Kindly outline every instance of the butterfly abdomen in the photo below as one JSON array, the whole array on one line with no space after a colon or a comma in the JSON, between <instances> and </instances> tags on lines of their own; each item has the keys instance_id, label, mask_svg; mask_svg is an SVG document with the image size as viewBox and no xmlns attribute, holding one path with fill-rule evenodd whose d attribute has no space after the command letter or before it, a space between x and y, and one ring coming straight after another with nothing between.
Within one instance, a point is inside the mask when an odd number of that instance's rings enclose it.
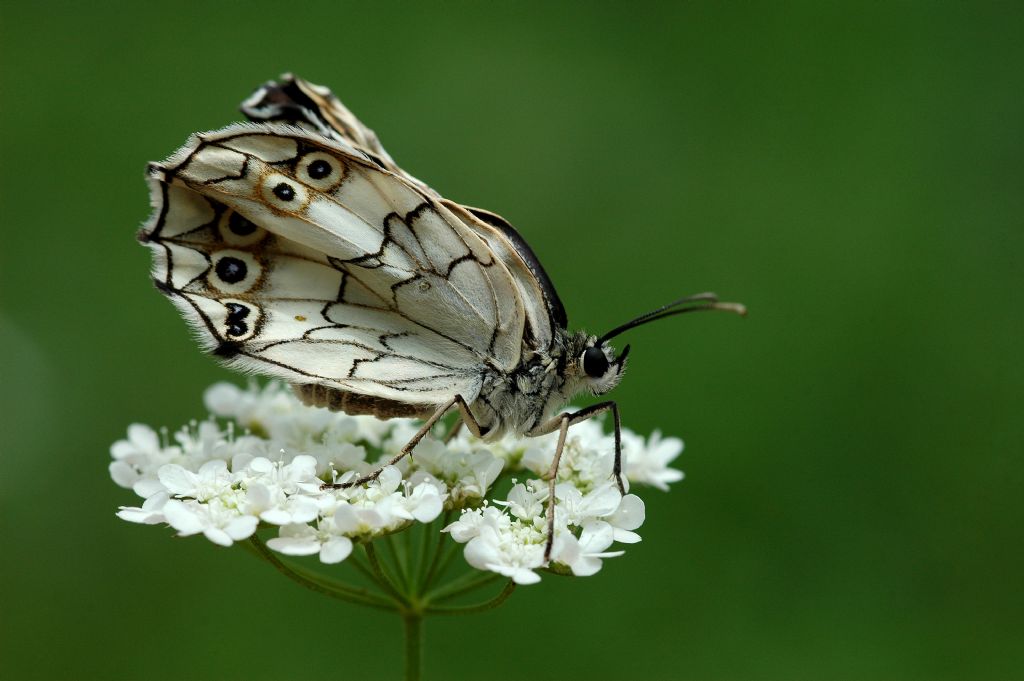
<instances>
[{"instance_id":1,"label":"butterfly abdomen","mask_svg":"<svg viewBox=\"0 0 1024 681\"><path fill-rule=\"evenodd\" d=\"M342 411L350 415L372 415L382 419L397 418L425 418L434 412L435 406L410 404L340 390L319 384L296 384L291 386L295 393L305 405L326 408L331 411Z\"/></svg>"}]
</instances>

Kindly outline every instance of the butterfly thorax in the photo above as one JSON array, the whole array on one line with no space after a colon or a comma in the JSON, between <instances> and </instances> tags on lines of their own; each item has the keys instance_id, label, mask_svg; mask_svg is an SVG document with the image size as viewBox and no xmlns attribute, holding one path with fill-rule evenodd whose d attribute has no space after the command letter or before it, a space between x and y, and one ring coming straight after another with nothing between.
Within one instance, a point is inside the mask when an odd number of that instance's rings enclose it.
<instances>
[{"instance_id":1,"label":"butterfly thorax","mask_svg":"<svg viewBox=\"0 0 1024 681\"><path fill-rule=\"evenodd\" d=\"M548 420L572 400L574 396L587 390L587 382L577 359L593 338L583 331L573 333L557 328L550 349L540 350L523 345L523 362L507 373L495 370L485 373L480 394L470 405L470 409L480 425L486 430L488 439L497 438L506 433L524 434Z\"/></svg>"}]
</instances>

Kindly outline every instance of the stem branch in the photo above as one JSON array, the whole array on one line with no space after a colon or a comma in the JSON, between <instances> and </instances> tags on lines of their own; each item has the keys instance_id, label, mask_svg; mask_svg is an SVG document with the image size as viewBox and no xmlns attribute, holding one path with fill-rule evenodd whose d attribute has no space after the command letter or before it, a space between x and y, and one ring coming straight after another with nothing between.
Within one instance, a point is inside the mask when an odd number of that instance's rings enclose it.
<instances>
[{"instance_id":1,"label":"stem branch","mask_svg":"<svg viewBox=\"0 0 1024 681\"><path fill-rule=\"evenodd\" d=\"M335 582L327 583L308 574L288 566L275 555L255 533L250 539L251 544L259 555L273 566L280 572L303 587L336 599L385 610L396 610L395 604L364 589L353 587Z\"/></svg>"},{"instance_id":2,"label":"stem branch","mask_svg":"<svg viewBox=\"0 0 1024 681\"><path fill-rule=\"evenodd\" d=\"M396 588L393 581L389 576L379 560L375 549L371 543L367 543L362 545L364 549L372 571L376 577L376 581L397 601L404 604L406 603L406 599Z\"/></svg>"},{"instance_id":3,"label":"stem branch","mask_svg":"<svg viewBox=\"0 0 1024 681\"><path fill-rule=\"evenodd\" d=\"M500 606L512 593L515 589L516 585L515 581L509 580L504 587L501 592L491 599L480 603L466 606L436 606L428 607L426 611L429 614L468 614L486 611Z\"/></svg>"},{"instance_id":4,"label":"stem branch","mask_svg":"<svg viewBox=\"0 0 1024 681\"><path fill-rule=\"evenodd\" d=\"M444 602L499 580L503 577L497 573L485 572L481 574L474 570L431 592L426 597L427 602Z\"/></svg>"}]
</instances>

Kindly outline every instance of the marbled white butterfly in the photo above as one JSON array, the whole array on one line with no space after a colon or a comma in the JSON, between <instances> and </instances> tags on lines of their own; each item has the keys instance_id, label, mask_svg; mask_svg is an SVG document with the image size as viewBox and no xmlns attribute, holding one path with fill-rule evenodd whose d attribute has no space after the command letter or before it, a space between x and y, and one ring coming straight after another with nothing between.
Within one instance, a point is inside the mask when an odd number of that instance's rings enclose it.
<instances>
[{"instance_id":1,"label":"marbled white butterfly","mask_svg":"<svg viewBox=\"0 0 1024 681\"><path fill-rule=\"evenodd\" d=\"M680 299L598 336L567 329L567 315L550 279L524 239L501 216L447 200L399 168L368 129L326 89L286 74L279 82L266 83L241 105L250 122L196 135L166 161L147 168L154 212L139 236L154 254L153 279L197 332L203 347L232 367L288 380L304 403L355 414L425 418L423 425L390 464L408 454L441 417L454 409L476 437L496 438L507 432L532 436L560 432L548 477L550 499L568 427L603 412L612 412L616 446L614 474L622 490L619 411L612 400L569 413L560 411L577 393L605 394L620 381L630 346L618 355L607 342L627 329L672 315L701 310L745 311L739 304L718 302L712 293ZM336 486L360 485L377 478L379 470ZM549 556L554 515L549 502Z\"/></svg>"}]
</instances>

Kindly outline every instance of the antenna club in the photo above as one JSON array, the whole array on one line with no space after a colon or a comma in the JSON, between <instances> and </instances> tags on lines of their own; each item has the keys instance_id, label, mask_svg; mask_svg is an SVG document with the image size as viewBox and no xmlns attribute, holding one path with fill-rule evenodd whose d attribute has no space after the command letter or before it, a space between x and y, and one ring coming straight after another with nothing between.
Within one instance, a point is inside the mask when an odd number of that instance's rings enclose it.
<instances>
[{"instance_id":1,"label":"antenna club","mask_svg":"<svg viewBox=\"0 0 1024 681\"><path fill-rule=\"evenodd\" d=\"M740 303L718 303L714 305L714 307L721 310L734 312L742 317L747 317L748 313L747 307Z\"/></svg>"}]
</instances>

